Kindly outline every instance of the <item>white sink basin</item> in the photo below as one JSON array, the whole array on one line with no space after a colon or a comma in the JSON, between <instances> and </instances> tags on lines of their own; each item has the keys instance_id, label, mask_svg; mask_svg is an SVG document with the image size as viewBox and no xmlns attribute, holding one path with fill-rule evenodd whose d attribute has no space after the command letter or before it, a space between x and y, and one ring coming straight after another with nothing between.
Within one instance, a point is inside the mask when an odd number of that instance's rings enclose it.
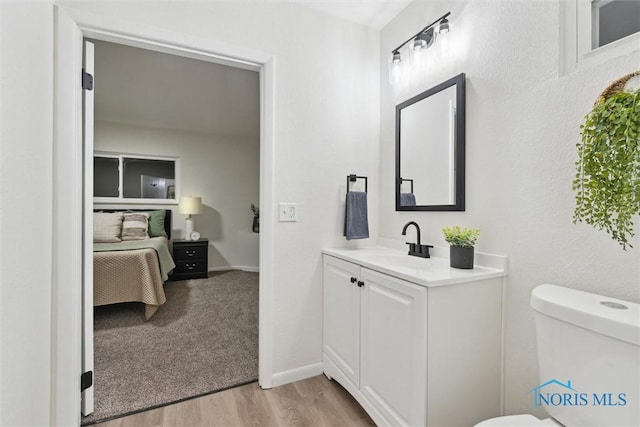
<instances>
[{"instance_id":1,"label":"white sink basin","mask_svg":"<svg viewBox=\"0 0 640 427\"><path fill-rule=\"evenodd\" d=\"M367 260L375 264L412 269L429 270L432 268L431 258L423 258L412 256L405 254L371 254L364 257Z\"/></svg>"}]
</instances>

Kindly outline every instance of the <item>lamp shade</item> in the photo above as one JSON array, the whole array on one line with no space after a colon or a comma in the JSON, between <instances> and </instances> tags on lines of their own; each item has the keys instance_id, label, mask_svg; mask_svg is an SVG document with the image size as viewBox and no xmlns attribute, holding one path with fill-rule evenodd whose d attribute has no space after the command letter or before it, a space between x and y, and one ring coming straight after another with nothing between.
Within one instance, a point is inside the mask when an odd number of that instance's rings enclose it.
<instances>
[{"instance_id":1,"label":"lamp shade","mask_svg":"<svg viewBox=\"0 0 640 427\"><path fill-rule=\"evenodd\" d=\"M191 215L192 214L202 214L202 204L201 197L187 196L189 197L181 197L179 204L179 213Z\"/></svg>"}]
</instances>

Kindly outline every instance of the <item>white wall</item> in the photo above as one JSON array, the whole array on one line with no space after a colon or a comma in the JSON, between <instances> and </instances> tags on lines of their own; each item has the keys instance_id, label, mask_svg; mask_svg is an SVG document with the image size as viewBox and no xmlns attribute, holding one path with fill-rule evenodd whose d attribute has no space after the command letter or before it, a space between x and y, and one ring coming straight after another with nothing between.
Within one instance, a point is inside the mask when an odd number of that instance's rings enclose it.
<instances>
[{"instance_id":1,"label":"white wall","mask_svg":"<svg viewBox=\"0 0 640 427\"><path fill-rule=\"evenodd\" d=\"M571 222L573 203L571 184L579 124L600 91L612 80L637 68L638 55L623 57L558 79L559 13L555 2L495 2L413 3L380 34L293 4L165 3L65 3L97 13L271 53L276 59L274 161L275 200L299 203L300 222L275 224L274 307L274 373L321 361L321 280L320 247L344 244L341 234L345 176L351 172L369 176L371 235L398 239L404 222L415 219L421 224L426 242L445 245L439 228L454 223L482 228L477 250L509 255L510 269L507 290L506 372L507 412L531 412L528 390L538 384L532 315L528 305L529 292L538 284L548 282L638 301L640 237L633 240L635 248L625 253L607 235ZM2 151L1 156L2 261L1 388L0 424L48 425L50 391L51 229L53 16L51 2L17 3L1 2ZM395 104L460 72L467 72L467 211L462 213L394 213L393 116ZM452 10L450 44L443 61L428 68L426 76L417 76L408 88L392 90L387 83L386 61L391 49L446 10ZM23 178L25 165L31 165L29 177ZM43 245L22 244L39 240Z\"/></svg>"},{"instance_id":2,"label":"white wall","mask_svg":"<svg viewBox=\"0 0 640 427\"><path fill-rule=\"evenodd\" d=\"M345 176L350 173L370 176L370 193L377 194L377 181L379 133L378 108L378 32L290 3L155 3L63 2L76 7L137 23L190 34L273 54L275 58L274 184L276 201L299 203L299 221L294 223L276 223L274 233L273 348L273 372L278 373L320 362L322 341L321 276L321 248L344 242L342 235ZM375 237L377 220L377 200L373 196L370 201L372 233Z\"/></svg>"},{"instance_id":3,"label":"white wall","mask_svg":"<svg viewBox=\"0 0 640 427\"><path fill-rule=\"evenodd\" d=\"M2 1L0 8L0 216L0 425L48 425L50 420L51 308L52 181L52 113L53 93L51 72L53 65L53 7L49 4Z\"/></svg>"},{"instance_id":4,"label":"white wall","mask_svg":"<svg viewBox=\"0 0 640 427\"><path fill-rule=\"evenodd\" d=\"M369 176L371 236L376 236L379 137L378 32L290 3L258 3L78 2L74 6L135 23L206 38L272 54L275 58L274 200L299 203L299 222L275 224L274 248L273 371L277 373L321 362L321 247L343 243L342 230L345 176L351 172ZM2 1L2 101L3 105L2 202L2 283L2 424L48 425L50 389L51 249L52 152L53 18L51 0L14 6ZM27 165L33 165L26 179L21 176ZM367 242L351 242L356 246Z\"/></svg>"},{"instance_id":5,"label":"white wall","mask_svg":"<svg viewBox=\"0 0 640 427\"><path fill-rule=\"evenodd\" d=\"M194 229L200 232L202 237L209 239L209 269L216 269L228 267L250 269L255 272L259 266L258 252L260 235L252 232L253 215L250 209L251 203L259 205L259 169L260 165L259 140L248 137L236 137L194 132L143 127L99 121L95 126L95 150L102 151L179 157L181 164L181 195L199 195L203 202L203 214L194 216ZM176 206L159 206L173 209L172 239L184 239L185 215L179 214Z\"/></svg>"},{"instance_id":6,"label":"white wall","mask_svg":"<svg viewBox=\"0 0 640 427\"><path fill-rule=\"evenodd\" d=\"M536 286L546 282L638 302L640 298L640 236L631 240L634 248L626 252L606 234L583 224L573 225L574 196L571 189L576 157L575 145L579 140L579 126L598 95L611 81L637 69L640 58L638 52L583 71L559 77L559 2L543 1L466 1L454 2L414 2L381 31L380 79L381 91L380 237L399 239L403 224L414 219L422 226L425 243L446 246L440 230L444 226L456 224L481 228L482 232L477 245L477 251L508 255L509 273L506 290L506 413L533 412L529 390L538 385L536 348L533 316L529 304L530 291ZM467 146L466 213L394 212L394 105L461 72L467 73L466 138ZM393 88L388 83L386 61L394 48L412 34L450 10L451 30L446 51L436 45L425 73Z\"/></svg>"}]
</instances>

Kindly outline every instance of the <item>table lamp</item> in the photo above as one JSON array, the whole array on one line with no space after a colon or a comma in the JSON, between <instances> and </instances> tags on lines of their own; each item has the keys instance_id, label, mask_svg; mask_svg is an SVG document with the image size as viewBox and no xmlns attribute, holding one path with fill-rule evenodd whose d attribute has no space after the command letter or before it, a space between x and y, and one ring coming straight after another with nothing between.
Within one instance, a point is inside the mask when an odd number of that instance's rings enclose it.
<instances>
[{"instance_id":1,"label":"table lamp","mask_svg":"<svg viewBox=\"0 0 640 427\"><path fill-rule=\"evenodd\" d=\"M193 220L190 215L198 214L202 214L202 204L201 197L188 196L186 197L181 197L179 204L179 213L189 215L186 219L185 240L192 240L191 234L193 233Z\"/></svg>"}]
</instances>

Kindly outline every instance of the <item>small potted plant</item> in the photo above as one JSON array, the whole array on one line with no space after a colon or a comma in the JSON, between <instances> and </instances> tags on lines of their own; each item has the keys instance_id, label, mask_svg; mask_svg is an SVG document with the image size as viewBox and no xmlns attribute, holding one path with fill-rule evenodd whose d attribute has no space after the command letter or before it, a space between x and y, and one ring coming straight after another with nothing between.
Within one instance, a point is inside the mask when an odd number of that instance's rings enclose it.
<instances>
[{"instance_id":1,"label":"small potted plant","mask_svg":"<svg viewBox=\"0 0 640 427\"><path fill-rule=\"evenodd\" d=\"M253 204L251 204L251 210L253 213L253 220L252 231L255 233L259 233L259 208L257 207Z\"/></svg>"},{"instance_id":2,"label":"small potted plant","mask_svg":"<svg viewBox=\"0 0 640 427\"><path fill-rule=\"evenodd\" d=\"M452 268L467 269L473 269L474 263L474 245L480 233L480 229L463 228L456 226L446 227L442 229L445 239L450 245L450 265Z\"/></svg>"}]
</instances>

